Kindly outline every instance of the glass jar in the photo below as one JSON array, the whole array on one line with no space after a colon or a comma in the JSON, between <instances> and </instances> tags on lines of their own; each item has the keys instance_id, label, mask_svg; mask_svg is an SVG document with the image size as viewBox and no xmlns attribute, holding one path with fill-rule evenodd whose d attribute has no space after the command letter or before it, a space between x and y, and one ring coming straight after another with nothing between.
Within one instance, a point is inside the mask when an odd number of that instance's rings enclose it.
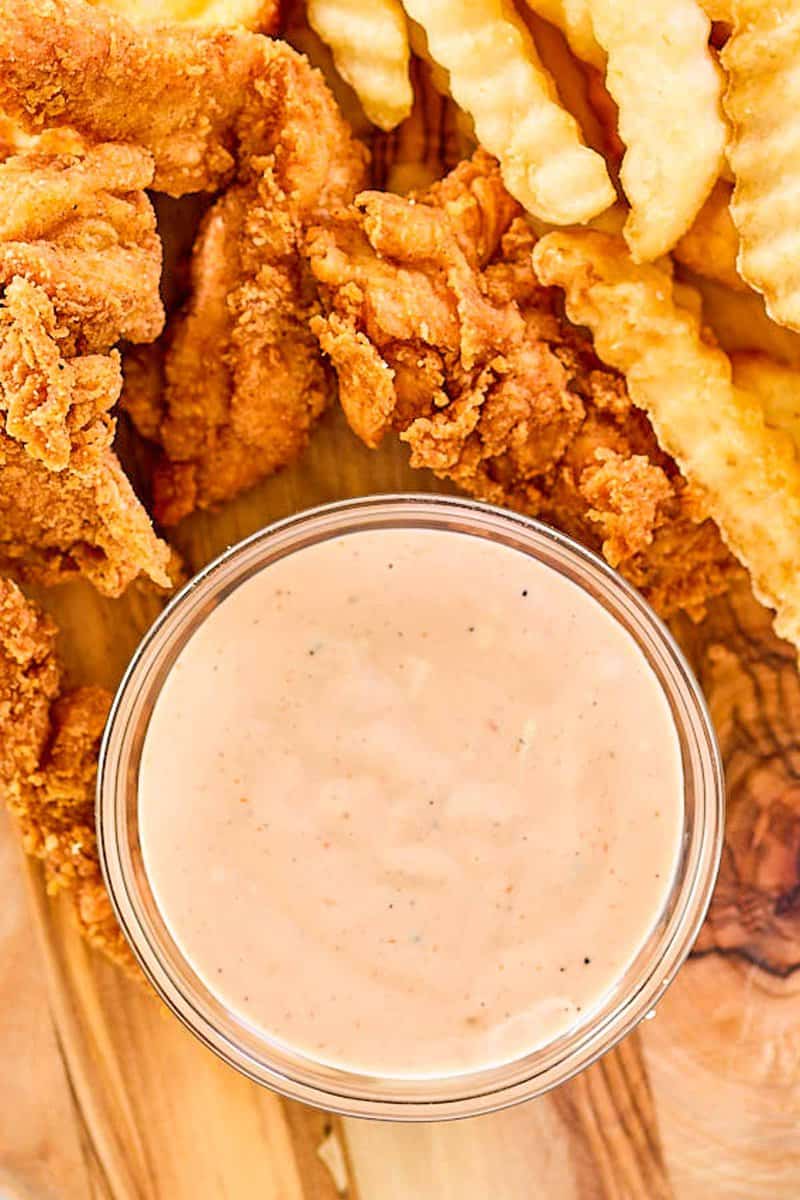
<instances>
[{"instance_id":1,"label":"glass jar","mask_svg":"<svg viewBox=\"0 0 800 1200\"><path fill-rule=\"evenodd\" d=\"M714 732L701 692L674 639L639 594L598 557L565 536L529 518L465 499L414 494L378 496L328 505L285 519L233 546L203 570L172 600L142 641L119 688L109 717L100 757L97 814L99 852L104 876L118 920L143 970L162 999L197 1037L229 1064L257 1082L293 1098L348 1115L405 1120L438 1120L480 1114L532 1098L566 1081L612 1047L653 1010L692 947L710 901L722 847L724 816L723 774ZM137 777L145 733L158 693L179 652L211 610L242 582L284 556L323 540L352 532L383 528L453 530L501 543L530 555L562 574L593 596L634 638L660 682L671 708L681 748L684 784L684 832L676 869L660 916L641 951L600 1005L562 1036L513 1062L443 1078L393 1079L357 1074L316 1062L255 1030L209 990L179 951L154 900L144 867L137 825Z\"/></svg>"}]
</instances>

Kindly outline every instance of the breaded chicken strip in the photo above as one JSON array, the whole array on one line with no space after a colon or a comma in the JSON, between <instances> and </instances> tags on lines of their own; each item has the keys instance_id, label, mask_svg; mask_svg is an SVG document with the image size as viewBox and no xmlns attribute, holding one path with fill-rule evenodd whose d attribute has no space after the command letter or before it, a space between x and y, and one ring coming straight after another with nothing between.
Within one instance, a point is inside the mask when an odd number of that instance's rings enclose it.
<instances>
[{"instance_id":1,"label":"breaded chicken strip","mask_svg":"<svg viewBox=\"0 0 800 1200\"><path fill-rule=\"evenodd\" d=\"M251 157L269 152L281 136L286 89L294 88L298 97L308 89L309 122L294 153L305 151L306 165L313 173L315 154L324 153L325 129L314 128L321 77L289 45L240 29L201 29L177 23L140 27L80 0L0 0L0 109L32 132L65 124L94 141L132 142L149 150L156 161L154 188L176 197L194 191L217 191L234 177L247 178Z\"/></svg>"},{"instance_id":2,"label":"breaded chicken strip","mask_svg":"<svg viewBox=\"0 0 800 1200\"><path fill-rule=\"evenodd\" d=\"M329 383L308 323L317 306L316 290L299 248L307 224L347 201L363 186L366 157L340 115L321 75L287 45L241 31L187 30L178 26L142 29L74 0L36 0L32 5L0 0L0 105L33 128L64 121L88 136L129 139L149 148L156 160L155 188L174 194L215 187L236 178L204 222L194 252L191 299L169 332L163 379L159 383L155 357L143 372L132 365L128 407L141 430L164 447L154 480L155 513L164 523L174 523L192 510L222 501L298 456L329 396Z\"/></svg>"},{"instance_id":3,"label":"breaded chicken strip","mask_svg":"<svg viewBox=\"0 0 800 1200\"><path fill-rule=\"evenodd\" d=\"M281 61L281 86L271 95L261 154L250 158L244 180L231 186L205 217L193 251L190 301L169 329L163 365L158 352L134 358L126 368L125 404L140 432L163 447L153 480L154 513L163 524L173 524L195 508L217 504L295 459L307 443L311 429L327 403L332 388L308 322L319 309L316 288L301 249L306 226L352 198L364 181L366 153L352 138L320 75L294 54Z\"/></svg>"},{"instance_id":4,"label":"breaded chicken strip","mask_svg":"<svg viewBox=\"0 0 800 1200\"><path fill-rule=\"evenodd\" d=\"M114 917L100 872L94 827L94 792L99 742L111 697L100 688L86 687L60 696L61 672L55 653L56 629L52 621L27 600L16 585L0 577L0 795L18 821L26 852L44 861L48 891L52 894L65 890L71 896L82 933L93 944L125 966L133 967L133 959Z\"/></svg>"},{"instance_id":5,"label":"breaded chicken strip","mask_svg":"<svg viewBox=\"0 0 800 1200\"><path fill-rule=\"evenodd\" d=\"M342 404L354 431L371 447L393 429L410 445L412 466L429 467L479 498L542 517L604 553L665 615L682 608L699 615L707 598L723 589L734 567L713 523L705 519L674 462L660 451L648 419L631 405L622 377L599 361L587 336L563 319L557 292L538 284L529 261L535 238L502 183L495 161L481 152L427 192L411 200L380 193L363 193L348 210L310 230L306 248L328 313L311 324L338 373Z\"/></svg>"},{"instance_id":6,"label":"breaded chicken strip","mask_svg":"<svg viewBox=\"0 0 800 1200\"><path fill-rule=\"evenodd\" d=\"M192 258L192 296L184 312L176 316L169 331L166 355L156 346L126 357L123 403L140 433L163 447L153 472L153 513L163 525L173 525L196 508L223 502L297 457L307 444L311 429L328 402L330 384L307 320L319 309L313 281L297 248L298 227L287 218L285 205L270 203L275 180L270 172L256 184L233 186L213 207L200 230Z\"/></svg>"},{"instance_id":7,"label":"breaded chicken strip","mask_svg":"<svg viewBox=\"0 0 800 1200\"><path fill-rule=\"evenodd\" d=\"M145 150L127 145L105 144L71 153L51 154L38 150L15 155L0 163L0 291L18 275L41 287L53 303L58 319L68 332L71 352L105 351L122 338L135 342L150 342L159 335L165 321L159 293L162 254L153 209L143 191L153 180L153 160Z\"/></svg>"},{"instance_id":8,"label":"breaded chicken strip","mask_svg":"<svg viewBox=\"0 0 800 1200\"><path fill-rule=\"evenodd\" d=\"M106 594L117 595L141 572L162 586L168 586L169 549L154 534L148 515L138 501L111 448L116 423L108 414L118 397L122 383L118 353L73 355L68 352L75 335L57 320L53 304L41 287L17 275L9 284L0 306L0 569L49 584L81 572Z\"/></svg>"},{"instance_id":9,"label":"breaded chicken strip","mask_svg":"<svg viewBox=\"0 0 800 1200\"><path fill-rule=\"evenodd\" d=\"M166 586L169 549L158 540L111 448L115 427L110 411L122 390L119 356L109 348L122 337L143 341L157 336L164 319L158 290L162 254L153 211L142 189L152 181L153 160L145 150L123 145L82 146L71 134L70 153L47 154L41 146L0 163L0 566L25 578L51 583L81 571L106 594L117 595L139 572Z\"/></svg>"},{"instance_id":10,"label":"breaded chicken strip","mask_svg":"<svg viewBox=\"0 0 800 1200\"><path fill-rule=\"evenodd\" d=\"M237 123L258 69L283 52L267 40L241 30L201 30L183 25L143 28L79 0L0 0L0 109L32 132L59 125L71 126L91 140L131 142L150 150L156 161L155 187L172 195L219 188L233 177L239 141Z\"/></svg>"}]
</instances>

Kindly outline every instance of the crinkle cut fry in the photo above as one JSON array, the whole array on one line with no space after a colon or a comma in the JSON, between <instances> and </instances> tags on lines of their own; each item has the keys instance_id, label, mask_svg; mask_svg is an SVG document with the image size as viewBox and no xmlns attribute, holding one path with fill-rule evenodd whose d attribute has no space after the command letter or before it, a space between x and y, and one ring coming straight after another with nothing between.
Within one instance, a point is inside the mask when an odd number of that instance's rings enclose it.
<instances>
[{"instance_id":1,"label":"crinkle cut fry","mask_svg":"<svg viewBox=\"0 0 800 1200\"><path fill-rule=\"evenodd\" d=\"M321 76L295 55L276 62L259 100L270 114L270 124L262 132L264 153L251 159L250 178L231 187L206 215L193 250L191 296L183 312L174 318L168 334L161 386L152 363L144 390L140 373L133 381L127 408L141 433L160 444L163 450L154 474L154 511L160 521L171 526L197 507L216 505L295 459L307 444L312 429L331 396L330 381L308 322L319 306L314 282L300 250L305 224L351 198L364 181L366 155L343 121Z\"/></svg>"},{"instance_id":2,"label":"crinkle cut fry","mask_svg":"<svg viewBox=\"0 0 800 1200\"><path fill-rule=\"evenodd\" d=\"M0 578L0 775L0 795L18 821L25 851L44 862L48 891L69 894L82 932L88 941L128 968L133 968L133 959L115 919L100 873L94 828L94 790L99 742L111 698L102 688L88 687L61 695L61 669L55 654L56 626L9 580Z\"/></svg>"},{"instance_id":3,"label":"crinkle cut fry","mask_svg":"<svg viewBox=\"0 0 800 1200\"><path fill-rule=\"evenodd\" d=\"M357 94L368 118L381 129L390 130L410 115L415 100L409 74L410 51L406 16L398 0L308 0L307 20L314 30L331 49L338 72Z\"/></svg>"},{"instance_id":4,"label":"crinkle cut fry","mask_svg":"<svg viewBox=\"0 0 800 1200\"><path fill-rule=\"evenodd\" d=\"M619 135L626 146L619 177L632 208L623 231L635 260L652 261L667 252L692 224L722 169L728 130L721 109L722 77L708 44L710 22L694 0L652 0L646 5L630 5L624 0L588 0L594 33L607 54L606 87L618 106Z\"/></svg>"},{"instance_id":5,"label":"crinkle cut fry","mask_svg":"<svg viewBox=\"0 0 800 1200\"><path fill-rule=\"evenodd\" d=\"M68 332L58 323L52 303L39 286L16 276L7 288L0 309L0 568L26 578L52 584L81 571L104 593L117 596L140 571L162 586L168 586L169 548L156 537L147 514L138 501L111 448L115 424L109 413L122 388L118 354L65 356L61 346L69 344Z\"/></svg>"},{"instance_id":6,"label":"crinkle cut fry","mask_svg":"<svg viewBox=\"0 0 800 1200\"><path fill-rule=\"evenodd\" d=\"M394 429L411 447L413 465L428 467L478 497L543 517L604 552L665 614L681 607L699 615L707 598L725 588L734 563L671 460L661 452L646 418L632 406L621 377L598 360L588 339L561 317L558 293L537 283L530 259L534 238L502 183L496 163L481 151L427 192L410 199L366 192L345 212L312 228L306 244L326 312L312 324L338 375L341 401L353 429L370 446Z\"/></svg>"},{"instance_id":7,"label":"crinkle cut fry","mask_svg":"<svg viewBox=\"0 0 800 1200\"><path fill-rule=\"evenodd\" d=\"M789 436L768 426L757 397L734 387L730 361L723 351L703 340L698 319L673 301L671 279L660 268L634 265L621 240L586 229L546 235L535 248L534 265L541 281L564 289L567 313L574 322L591 330L601 358L625 374L631 399L648 413L663 449L672 454L699 492L733 552L749 571L757 597L776 611L775 631L800 647L800 466Z\"/></svg>"},{"instance_id":8,"label":"crinkle cut fry","mask_svg":"<svg viewBox=\"0 0 800 1200\"><path fill-rule=\"evenodd\" d=\"M733 130L728 155L735 182L730 211L740 237L738 268L743 278L764 296L767 313L778 323L800 331L800 237L800 172L797 165L798 109L800 102L800 10L794 0L735 0L733 32L721 54L728 82L724 105Z\"/></svg>"},{"instance_id":9,"label":"crinkle cut fry","mask_svg":"<svg viewBox=\"0 0 800 1200\"><path fill-rule=\"evenodd\" d=\"M448 72L452 97L474 120L478 140L500 160L508 188L533 216L556 225L588 220L612 205L616 196L602 157L585 145L575 119L559 104L554 82L543 67L526 26L510 5L492 0L404 0L407 13L424 28L431 57Z\"/></svg>"}]
</instances>

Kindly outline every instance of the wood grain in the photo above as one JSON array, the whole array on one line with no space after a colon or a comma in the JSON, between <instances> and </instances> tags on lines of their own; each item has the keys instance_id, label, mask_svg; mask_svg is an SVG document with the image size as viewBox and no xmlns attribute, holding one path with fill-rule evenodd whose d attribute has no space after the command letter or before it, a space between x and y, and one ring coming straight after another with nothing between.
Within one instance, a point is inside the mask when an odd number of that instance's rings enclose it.
<instances>
[{"instance_id":1,"label":"wood grain","mask_svg":"<svg viewBox=\"0 0 800 1200\"><path fill-rule=\"evenodd\" d=\"M45 901L36 867L27 868L35 919L44 953L40 964L29 951L23 978L33 975L42 1022L16 1060L7 1050L14 1037L5 1020L0 1028L0 1052L11 1065L3 1110L19 1112L23 1129L0 1123L0 1178L13 1179L19 1196L146 1198L223 1197L327 1200L341 1194L317 1150L332 1134L350 1147L353 1163L346 1165L349 1194L362 1199L527 1197L533 1179L546 1199L759 1200L766 1196L795 1200L800 1184L800 1003L797 973L783 977L753 964L767 952L756 944L719 945L717 910L700 946L703 956L686 967L660 1007L657 1017L596 1066L553 1096L495 1116L447 1126L402 1127L329 1119L256 1088L220 1065L147 995L83 947L64 912ZM752 797L787 764L788 731L756 744L745 719L753 692L732 681L730 661L721 672L719 646L738 652L747 679L755 671L761 696L793 696L797 686L794 662L772 638L761 612L744 593L719 603L704 626L679 629L706 685L729 757L759 743L759 770L737 770L731 830L740 828L739 812L771 811ZM303 462L217 515L201 515L180 531L180 545L192 569L265 522L306 505L360 493L436 486L427 475L410 471L398 444L372 455L353 441L338 414L329 415ZM113 686L136 641L162 602L148 588L134 589L122 601L107 601L79 583L44 596L65 626L64 647L75 682L93 678ZM55 1194L47 1180L47 1163L58 1162L64 1186ZM769 792L775 804L787 804L786 779ZM745 656L730 625L737 612L741 637L752 650ZM749 824L757 845L766 846L764 828ZM794 887L783 866L780 896ZM52 1103L64 1114L56 1123L46 1118ZM730 728L742 731L729 742L724 731L731 709ZM759 1148L766 1137L775 1151L766 1157ZM3 893L19 897L18 878Z\"/></svg>"},{"instance_id":2,"label":"wood grain","mask_svg":"<svg viewBox=\"0 0 800 1200\"><path fill-rule=\"evenodd\" d=\"M84 1168L70 1193L65 1182L62 1199L90 1195L126 1200L179 1200L200 1195L273 1200L328 1200L358 1197L340 1121L263 1091L234 1074L197 1043L148 993L84 947L72 925L69 912L46 899L38 866L29 863L26 872L34 921L40 941L49 1005L49 1048L56 1044L61 1061L60 1083L71 1122L59 1132L64 1152ZM192 571L230 544L272 520L312 504L378 490L408 490L412 479L422 491L430 482L412 477L399 446L375 456L357 445L337 412L328 415L305 461L214 515L200 514L180 529L177 541ZM94 680L113 688L141 636L164 602L149 586L133 587L121 600L106 600L82 582L39 593L40 601L58 616L70 682ZM15 1134L0 1142L0 1164L19 1189L26 1178L36 1179L35 1163ZM53 1072L53 1054L42 1051L35 1056ZM20 1058L15 1075L24 1086L26 1065Z\"/></svg>"}]
</instances>

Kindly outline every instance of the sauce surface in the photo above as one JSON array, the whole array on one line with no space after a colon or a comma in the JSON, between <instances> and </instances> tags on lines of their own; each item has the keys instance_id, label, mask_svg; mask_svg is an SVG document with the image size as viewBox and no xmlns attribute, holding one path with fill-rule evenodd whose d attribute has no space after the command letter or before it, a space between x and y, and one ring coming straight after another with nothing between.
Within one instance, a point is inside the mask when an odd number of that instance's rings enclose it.
<instances>
[{"instance_id":1,"label":"sauce surface","mask_svg":"<svg viewBox=\"0 0 800 1200\"><path fill-rule=\"evenodd\" d=\"M683 821L683 785L678 738L667 700L637 644L599 604L564 577L520 551L457 532L394 529L351 533L290 554L243 583L214 610L184 646L156 702L146 735L139 776L139 825L145 868L162 915L181 950L211 991L252 1026L317 1060L370 1074L425 1077L471 1070L515 1059L570 1029L602 1001L647 939L664 905L676 867Z\"/></svg>"}]
</instances>

